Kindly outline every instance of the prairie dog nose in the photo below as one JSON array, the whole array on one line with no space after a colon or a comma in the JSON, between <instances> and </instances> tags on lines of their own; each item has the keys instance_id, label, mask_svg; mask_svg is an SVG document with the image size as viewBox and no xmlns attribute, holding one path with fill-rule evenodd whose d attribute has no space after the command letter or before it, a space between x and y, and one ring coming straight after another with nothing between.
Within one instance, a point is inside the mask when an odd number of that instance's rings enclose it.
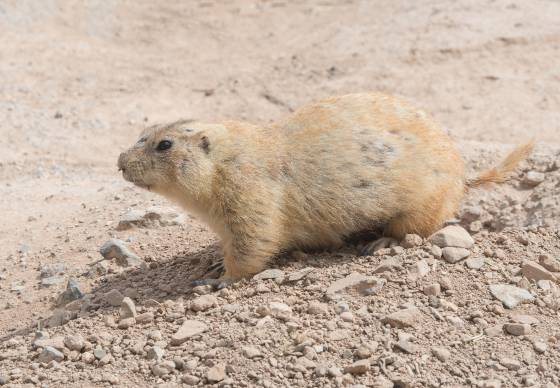
<instances>
[{"instance_id":1,"label":"prairie dog nose","mask_svg":"<svg viewBox=\"0 0 560 388\"><path fill-rule=\"evenodd\" d=\"M121 153L118 159L118 168L120 172L122 170L124 173L127 160L127 156L125 152L124 152L122 153Z\"/></svg>"}]
</instances>

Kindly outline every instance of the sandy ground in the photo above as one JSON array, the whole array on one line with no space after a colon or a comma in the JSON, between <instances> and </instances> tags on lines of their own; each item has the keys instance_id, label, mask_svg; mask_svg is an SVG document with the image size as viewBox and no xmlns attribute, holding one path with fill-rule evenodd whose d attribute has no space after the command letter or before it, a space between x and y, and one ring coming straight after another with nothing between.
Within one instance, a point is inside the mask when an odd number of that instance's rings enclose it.
<instances>
[{"instance_id":1,"label":"sandy ground","mask_svg":"<svg viewBox=\"0 0 560 388\"><path fill-rule=\"evenodd\" d=\"M504 243L492 233L510 233L514 241L530 227L546 226L533 236L535 243L514 252L536 260L541 253L559 257L560 179L558 175L560 141L560 1L316 1L200 1L196 2L1 0L0 9L0 247L0 337L29 345L39 321L51 314L54 299L66 286L40 287L39 271L45 264L64 263L65 277L76 276L83 290L98 293L121 287L118 282L124 275L110 273L98 279L83 275L99 257L98 249L110 236L126 240L139 255L155 265L153 277L148 271L128 285L144 290L138 304L148 299L165 300L172 294L162 283L178 269L192 270L192 265L181 266L183 262L215 257L215 237L201 224L191 219L181 226L115 231L115 227L125 211L169 203L126 183L116 170L117 155L133 142L144 125L181 118L214 121L230 118L266 123L279 119L304 103L330 95L373 90L404 96L434 114L456 140L473 171L493 163L515 144L534 137L538 149L513 183L488 193L474 194L465 205L481 207L487 215L475 249L482 254L487 245ZM503 386L523 384L523 376L535 375L535 384L560 384L558 368L538 370L539 363L526 363L527 373L512 378L498 368ZM412 385L477 385L468 375L428 367L428 374L436 380L411 378ZM182 382L175 372L160 380L148 372L138 375L121 365L117 384L139 386ZM540 319L545 340L560 332L559 314L534 305L528 311ZM17 385L26 382L13 368L26 368L28 356L6 357L0 373ZM317 377L316 386L332 384L375 384L373 378L384 371L372 369L374 377L347 381L342 377ZM523 186L524 174L531 169L546 173L547 180L533 190ZM307 379L298 381L297 376L266 380L274 386L316 384ZM238 375L232 385L263 385L259 378ZM334 263L316 281L327 285L338 270ZM48 378L25 383L54 386L69 383L57 377L51 383ZM545 358L558 361L558 347L552 339ZM484 285L489 279L469 272L470 281ZM522 257L507 258L503 268L520 265ZM111 381L87 377L88 385L103 385ZM350 272L352 264L341 265L338 278ZM207 361L192 375L206 376ZM248 285L241 288L238 303L244 303L246 294ZM502 348L489 342L484 348L489 353ZM279 299L292 291L273 289ZM247 307L266 302L247 300Z\"/></svg>"}]
</instances>

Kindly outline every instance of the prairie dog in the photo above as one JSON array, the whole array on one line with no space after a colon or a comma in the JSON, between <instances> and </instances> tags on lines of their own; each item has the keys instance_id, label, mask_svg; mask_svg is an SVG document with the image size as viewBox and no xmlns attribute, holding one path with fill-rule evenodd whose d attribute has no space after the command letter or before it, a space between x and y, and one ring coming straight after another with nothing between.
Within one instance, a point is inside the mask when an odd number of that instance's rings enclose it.
<instances>
[{"instance_id":1,"label":"prairie dog","mask_svg":"<svg viewBox=\"0 0 560 388\"><path fill-rule=\"evenodd\" d=\"M473 180L466 180L463 161L450 139L431 117L399 98L377 93L364 93L328 98L306 106L274 125L262 126L232 121L216 124L181 121L149 127L143 131L138 142L119 157L118 166L126 180L167 197L207 223L220 238L224 249L224 280L235 280L261 272L271 257L291 249L328 248L340 246L345 237L355 233L381 227L385 236L401 238L408 232L428 236L456 213L464 193L471 187L505 181L518 162L528 156L532 148L531 142L516 149L499 165Z\"/></svg>"}]
</instances>

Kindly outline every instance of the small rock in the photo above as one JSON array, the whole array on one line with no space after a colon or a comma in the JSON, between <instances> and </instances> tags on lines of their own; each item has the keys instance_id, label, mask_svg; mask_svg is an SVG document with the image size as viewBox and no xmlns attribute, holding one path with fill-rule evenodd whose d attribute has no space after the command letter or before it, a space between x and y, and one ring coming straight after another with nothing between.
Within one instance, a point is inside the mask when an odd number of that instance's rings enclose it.
<instances>
[{"instance_id":1,"label":"small rock","mask_svg":"<svg viewBox=\"0 0 560 388\"><path fill-rule=\"evenodd\" d=\"M470 252L468 249L455 247L444 247L446 248L442 248L442 253L445 260L450 263L456 263L461 260L469 256Z\"/></svg>"},{"instance_id":2,"label":"small rock","mask_svg":"<svg viewBox=\"0 0 560 388\"><path fill-rule=\"evenodd\" d=\"M164 361L153 364L151 368L152 372L155 376L160 377L165 376L173 371L175 367L175 364L171 361Z\"/></svg>"},{"instance_id":3,"label":"small rock","mask_svg":"<svg viewBox=\"0 0 560 388\"><path fill-rule=\"evenodd\" d=\"M424 294L428 296L436 296L440 294L441 292L441 287L439 283L431 283L433 284L426 285L423 290Z\"/></svg>"},{"instance_id":4,"label":"small rock","mask_svg":"<svg viewBox=\"0 0 560 388\"><path fill-rule=\"evenodd\" d=\"M432 243L442 248L448 247L452 247L470 249L474 245L474 241L467 231L463 228L457 225L449 225L431 235L428 240Z\"/></svg>"},{"instance_id":5,"label":"small rock","mask_svg":"<svg viewBox=\"0 0 560 388\"><path fill-rule=\"evenodd\" d=\"M65 278L62 276L50 276L52 277L48 277L41 279L41 286L44 287L48 287L55 286L64 282Z\"/></svg>"},{"instance_id":6,"label":"small rock","mask_svg":"<svg viewBox=\"0 0 560 388\"><path fill-rule=\"evenodd\" d=\"M536 352L540 354L547 352L548 346L545 342L538 340L533 343L533 347Z\"/></svg>"},{"instance_id":7,"label":"small rock","mask_svg":"<svg viewBox=\"0 0 560 388\"><path fill-rule=\"evenodd\" d=\"M363 374L369 371L370 369L370 363L369 359L365 359L354 362L353 364L352 364L344 368L344 373L357 374Z\"/></svg>"},{"instance_id":8,"label":"small rock","mask_svg":"<svg viewBox=\"0 0 560 388\"><path fill-rule=\"evenodd\" d=\"M259 281L271 279L276 281L277 283L281 283L284 279L285 275L283 271L278 269L267 269L253 276L253 279Z\"/></svg>"},{"instance_id":9,"label":"small rock","mask_svg":"<svg viewBox=\"0 0 560 388\"><path fill-rule=\"evenodd\" d=\"M293 282L298 281L307 276L307 275L315 270L313 267L307 267L298 271L290 273L286 278L285 281L288 282Z\"/></svg>"},{"instance_id":10,"label":"small rock","mask_svg":"<svg viewBox=\"0 0 560 388\"><path fill-rule=\"evenodd\" d=\"M509 370L518 370L521 368L521 364L518 360L511 358L504 357L499 360L500 364L505 367Z\"/></svg>"},{"instance_id":11,"label":"small rock","mask_svg":"<svg viewBox=\"0 0 560 388\"><path fill-rule=\"evenodd\" d=\"M58 275L64 273L66 269L64 263L52 263L54 264L49 264L43 265L40 269L40 277L43 278L48 278L55 277L55 275Z\"/></svg>"},{"instance_id":12,"label":"small rock","mask_svg":"<svg viewBox=\"0 0 560 388\"><path fill-rule=\"evenodd\" d=\"M79 335L67 335L64 339L64 345L70 350L72 350L80 352L83 348L85 344L84 339Z\"/></svg>"},{"instance_id":13,"label":"small rock","mask_svg":"<svg viewBox=\"0 0 560 388\"><path fill-rule=\"evenodd\" d=\"M47 338L37 338L33 343L33 347L35 348L39 348L52 347L58 350L62 351L65 347L65 341L64 337L60 336L56 336L52 338L45 337Z\"/></svg>"},{"instance_id":14,"label":"small rock","mask_svg":"<svg viewBox=\"0 0 560 388\"><path fill-rule=\"evenodd\" d=\"M449 350L447 348L438 346L435 346L431 348L432 353L439 361L444 362L445 362L450 358L451 354Z\"/></svg>"},{"instance_id":15,"label":"small rock","mask_svg":"<svg viewBox=\"0 0 560 388\"><path fill-rule=\"evenodd\" d=\"M207 379L209 383L216 383L221 381L225 379L227 375L226 374L226 369L225 365L221 364L218 364L209 369L206 374L206 379Z\"/></svg>"},{"instance_id":16,"label":"small rock","mask_svg":"<svg viewBox=\"0 0 560 388\"><path fill-rule=\"evenodd\" d=\"M468 268L477 270L481 268L482 268L485 263L485 259L486 258L478 256L480 257L471 257L466 260L465 263Z\"/></svg>"},{"instance_id":17,"label":"small rock","mask_svg":"<svg viewBox=\"0 0 560 388\"><path fill-rule=\"evenodd\" d=\"M116 239L110 239L100 248L100 252L102 256L106 259L116 259L116 263L121 266L128 267L139 267L146 268L146 263L138 257L138 256L131 252L123 241Z\"/></svg>"},{"instance_id":18,"label":"small rock","mask_svg":"<svg viewBox=\"0 0 560 388\"><path fill-rule=\"evenodd\" d=\"M348 322L353 322L354 318L354 317L352 313L348 311L344 312L343 311L340 315L340 317L343 321Z\"/></svg>"},{"instance_id":19,"label":"small rock","mask_svg":"<svg viewBox=\"0 0 560 388\"><path fill-rule=\"evenodd\" d=\"M432 245L430 248L430 253L437 259L441 258L442 256L442 250L439 246L435 245Z\"/></svg>"},{"instance_id":20,"label":"small rock","mask_svg":"<svg viewBox=\"0 0 560 388\"><path fill-rule=\"evenodd\" d=\"M539 320L533 316L521 314L515 314L511 316L512 320L516 323L520 323L525 324L534 325L539 323Z\"/></svg>"},{"instance_id":21,"label":"small rock","mask_svg":"<svg viewBox=\"0 0 560 388\"><path fill-rule=\"evenodd\" d=\"M307 312L310 314L317 315L325 315L329 313L329 309L327 304L315 301L313 301L308 304Z\"/></svg>"},{"instance_id":22,"label":"small rock","mask_svg":"<svg viewBox=\"0 0 560 388\"><path fill-rule=\"evenodd\" d=\"M427 275L430 271L430 268L426 260L420 260L414 264L410 270L409 278L412 280L417 280L422 278Z\"/></svg>"},{"instance_id":23,"label":"small rock","mask_svg":"<svg viewBox=\"0 0 560 388\"><path fill-rule=\"evenodd\" d=\"M552 256L545 254L539 256L539 262L541 266L552 272L560 272L560 260L556 259L555 260Z\"/></svg>"},{"instance_id":24,"label":"small rock","mask_svg":"<svg viewBox=\"0 0 560 388\"><path fill-rule=\"evenodd\" d=\"M272 316L280 319L284 320L288 319L292 312L291 308L287 305L283 303L279 302L270 302L269 305L270 312Z\"/></svg>"},{"instance_id":25,"label":"small rock","mask_svg":"<svg viewBox=\"0 0 560 388\"><path fill-rule=\"evenodd\" d=\"M158 362L162 360L164 355L164 350L158 346L154 346L147 350L146 358L150 360L154 360L158 361Z\"/></svg>"},{"instance_id":26,"label":"small rock","mask_svg":"<svg viewBox=\"0 0 560 388\"><path fill-rule=\"evenodd\" d=\"M171 340L171 345L179 345L183 343L190 338L197 335L201 334L207 330L207 326L202 322L194 320L185 320L182 325L175 334L172 335Z\"/></svg>"},{"instance_id":27,"label":"small rock","mask_svg":"<svg viewBox=\"0 0 560 388\"><path fill-rule=\"evenodd\" d=\"M127 329L132 326L136 323L136 321L134 317L128 317L130 318L125 318L120 320L118 323L117 327L120 329Z\"/></svg>"},{"instance_id":28,"label":"small rock","mask_svg":"<svg viewBox=\"0 0 560 388\"><path fill-rule=\"evenodd\" d=\"M0 386L6 385L10 380L10 376L2 374L1 376L0 374Z\"/></svg>"},{"instance_id":29,"label":"small rock","mask_svg":"<svg viewBox=\"0 0 560 388\"><path fill-rule=\"evenodd\" d=\"M184 374L181 378L181 381L185 384L191 386L199 385L197 384L200 382L200 378L197 377L193 375L188 374Z\"/></svg>"},{"instance_id":30,"label":"small rock","mask_svg":"<svg viewBox=\"0 0 560 388\"><path fill-rule=\"evenodd\" d=\"M401 264L401 260L397 257L393 257L385 259L373 270L373 273L377 274L385 272L391 272L396 270L402 268Z\"/></svg>"},{"instance_id":31,"label":"small rock","mask_svg":"<svg viewBox=\"0 0 560 388\"><path fill-rule=\"evenodd\" d=\"M557 278L553 274L543 267L535 262L531 261L526 261L522 267L522 273L527 279L536 281L541 280L554 280Z\"/></svg>"},{"instance_id":32,"label":"small rock","mask_svg":"<svg viewBox=\"0 0 560 388\"><path fill-rule=\"evenodd\" d=\"M392 381L388 379L383 376L378 376L373 380L372 387L375 388L393 388L395 385Z\"/></svg>"},{"instance_id":33,"label":"small rock","mask_svg":"<svg viewBox=\"0 0 560 388\"><path fill-rule=\"evenodd\" d=\"M422 245L423 241L421 236L414 234L406 234L404 238L401 242L400 245L404 248L411 248Z\"/></svg>"},{"instance_id":34,"label":"small rock","mask_svg":"<svg viewBox=\"0 0 560 388\"><path fill-rule=\"evenodd\" d=\"M545 179L545 174L540 172L534 171L529 171L525 176L523 182L527 185L533 187L534 187L542 183Z\"/></svg>"},{"instance_id":35,"label":"small rock","mask_svg":"<svg viewBox=\"0 0 560 388\"><path fill-rule=\"evenodd\" d=\"M326 293L331 295L343 292L348 288L354 287L364 281L368 279L368 277L364 275L354 272L344 278L335 281L327 288Z\"/></svg>"},{"instance_id":36,"label":"small rock","mask_svg":"<svg viewBox=\"0 0 560 388\"><path fill-rule=\"evenodd\" d=\"M242 352L244 356L250 359L258 357L261 357L262 355L261 351L257 348L253 346L245 346L242 348Z\"/></svg>"},{"instance_id":37,"label":"small rock","mask_svg":"<svg viewBox=\"0 0 560 388\"><path fill-rule=\"evenodd\" d=\"M120 309L119 310L119 314L121 319L130 318L135 318L137 314L136 315L136 310L134 302L128 297L124 297L122 300Z\"/></svg>"},{"instance_id":38,"label":"small rock","mask_svg":"<svg viewBox=\"0 0 560 388\"><path fill-rule=\"evenodd\" d=\"M191 302L191 307L190 305L191 310L197 312L201 311L205 311L209 309L218 305L218 301L216 297L210 294L205 294L207 295L202 295L196 298Z\"/></svg>"},{"instance_id":39,"label":"small rock","mask_svg":"<svg viewBox=\"0 0 560 388\"><path fill-rule=\"evenodd\" d=\"M151 312L146 312L136 316L136 322L140 324L146 324L154 321L154 314Z\"/></svg>"},{"instance_id":40,"label":"small rock","mask_svg":"<svg viewBox=\"0 0 560 388\"><path fill-rule=\"evenodd\" d=\"M48 363L52 361L61 362L64 358L64 354L58 350L53 347L49 346L46 346L41 353L38 358L38 362L43 363Z\"/></svg>"},{"instance_id":41,"label":"small rock","mask_svg":"<svg viewBox=\"0 0 560 388\"><path fill-rule=\"evenodd\" d=\"M110 305L115 307L120 306L124 298L124 297L120 291L116 289L112 289L111 291L107 292L104 296L104 300Z\"/></svg>"},{"instance_id":42,"label":"small rock","mask_svg":"<svg viewBox=\"0 0 560 388\"><path fill-rule=\"evenodd\" d=\"M166 226L180 225L184 224L184 216L171 208L154 206L147 209L146 211L134 209L125 214L117 226L116 230L126 230L134 227L151 228L161 226L165 227Z\"/></svg>"},{"instance_id":43,"label":"small rock","mask_svg":"<svg viewBox=\"0 0 560 388\"><path fill-rule=\"evenodd\" d=\"M93 351L93 355L94 355L96 359L100 360L107 356L107 351L103 349L99 348L95 348Z\"/></svg>"},{"instance_id":44,"label":"small rock","mask_svg":"<svg viewBox=\"0 0 560 388\"><path fill-rule=\"evenodd\" d=\"M489 288L491 293L494 297L502 302L505 307L511 309L515 307L520 303L527 301L532 301L534 298L532 294L528 291L522 288L506 284L493 284L489 286Z\"/></svg>"},{"instance_id":45,"label":"small rock","mask_svg":"<svg viewBox=\"0 0 560 388\"><path fill-rule=\"evenodd\" d=\"M66 290L60 294L57 300L57 305L60 306L64 305L75 300L81 299L84 295L80 288L79 284L76 279L70 278L68 281Z\"/></svg>"},{"instance_id":46,"label":"small rock","mask_svg":"<svg viewBox=\"0 0 560 388\"><path fill-rule=\"evenodd\" d=\"M337 367L331 367L327 369L327 374L331 377L337 377L342 376L342 371Z\"/></svg>"},{"instance_id":47,"label":"small rock","mask_svg":"<svg viewBox=\"0 0 560 388\"><path fill-rule=\"evenodd\" d=\"M531 330L531 326L529 324L515 323L507 323L502 327L506 330L505 331L512 335L517 336L527 335L530 334Z\"/></svg>"},{"instance_id":48,"label":"small rock","mask_svg":"<svg viewBox=\"0 0 560 388\"><path fill-rule=\"evenodd\" d=\"M399 328L414 327L421 322L423 317L421 311L415 307L400 310L392 313L382 318L382 323L391 325L391 326Z\"/></svg>"}]
</instances>

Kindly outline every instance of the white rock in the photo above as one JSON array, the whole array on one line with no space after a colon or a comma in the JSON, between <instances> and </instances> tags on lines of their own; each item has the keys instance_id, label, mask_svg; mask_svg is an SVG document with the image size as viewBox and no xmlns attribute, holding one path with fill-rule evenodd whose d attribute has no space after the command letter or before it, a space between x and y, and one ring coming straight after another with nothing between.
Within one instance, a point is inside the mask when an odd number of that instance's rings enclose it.
<instances>
[{"instance_id":1,"label":"white rock","mask_svg":"<svg viewBox=\"0 0 560 388\"><path fill-rule=\"evenodd\" d=\"M175 334L172 335L171 340L171 345L179 345L183 343L187 340L192 337L200 334L204 332L208 329L205 323L199 321L193 320L185 320L182 325Z\"/></svg>"},{"instance_id":2,"label":"white rock","mask_svg":"<svg viewBox=\"0 0 560 388\"><path fill-rule=\"evenodd\" d=\"M438 246L442 248L449 247L453 247L469 249L474 245L474 241L468 232L463 228L457 225L449 225L438 231L429 237L429 241Z\"/></svg>"},{"instance_id":3,"label":"white rock","mask_svg":"<svg viewBox=\"0 0 560 388\"><path fill-rule=\"evenodd\" d=\"M218 305L218 301L216 297L210 294L205 294L207 295L202 295L196 298L191 302L191 307L190 305L191 310L198 312L199 311L205 311L209 309Z\"/></svg>"},{"instance_id":4,"label":"white rock","mask_svg":"<svg viewBox=\"0 0 560 388\"><path fill-rule=\"evenodd\" d=\"M532 294L528 291L522 288L521 288L507 284L493 284L489 286L489 288L491 293L494 297L502 302L506 308L513 308L520 303L527 301L532 301L534 298Z\"/></svg>"},{"instance_id":5,"label":"white rock","mask_svg":"<svg viewBox=\"0 0 560 388\"><path fill-rule=\"evenodd\" d=\"M120 306L119 314L121 319L130 318L135 318L137 314L136 315L136 310L134 302L130 298L126 297L124 297L121 303L121 308Z\"/></svg>"},{"instance_id":6,"label":"white rock","mask_svg":"<svg viewBox=\"0 0 560 388\"><path fill-rule=\"evenodd\" d=\"M469 256L470 252L468 249L456 247L444 247L446 248L442 248L442 253L445 260L450 263L456 263L461 260Z\"/></svg>"}]
</instances>

